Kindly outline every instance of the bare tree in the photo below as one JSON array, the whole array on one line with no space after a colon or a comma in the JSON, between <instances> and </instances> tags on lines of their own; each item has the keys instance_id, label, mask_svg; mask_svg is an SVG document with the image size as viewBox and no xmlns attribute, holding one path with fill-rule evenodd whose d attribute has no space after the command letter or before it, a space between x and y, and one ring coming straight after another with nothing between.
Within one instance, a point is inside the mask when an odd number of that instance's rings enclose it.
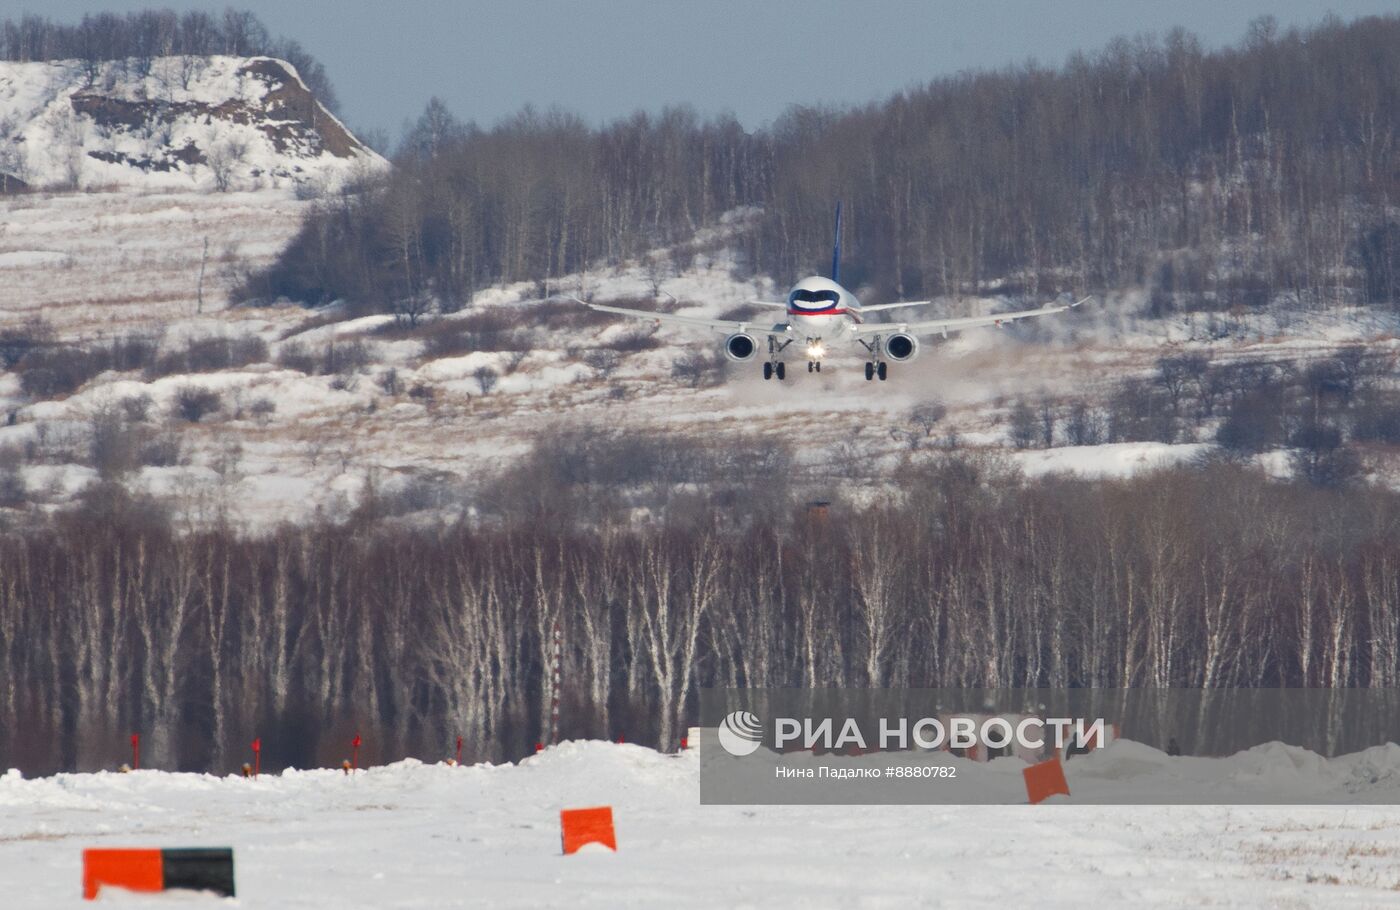
<instances>
[{"instance_id":1,"label":"bare tree","mask_svg":"<svg viewBox=\"0 0 1400 910\"><path fill-rule=\"evenodd\" d=\"M495 388L499 381L499 374L492 368L488 366L483 366L478 368L474 371L473 376L477 383L482 395L489 395Z\"/></svg>"},{"instance_id":2,"label":"bare tree","mask_svg":"<svg viewBox=\"0 0 1400 910\"><path fill-rule=\"evenodd\" d=\"M1025 449L1034 445L1040 436L1040 428L1035 410L1026 401L1020 401L1012 409L1009 417L1010 425L1009 431L1012 444L1018 449Z\"/></svg>"}]
</instances>

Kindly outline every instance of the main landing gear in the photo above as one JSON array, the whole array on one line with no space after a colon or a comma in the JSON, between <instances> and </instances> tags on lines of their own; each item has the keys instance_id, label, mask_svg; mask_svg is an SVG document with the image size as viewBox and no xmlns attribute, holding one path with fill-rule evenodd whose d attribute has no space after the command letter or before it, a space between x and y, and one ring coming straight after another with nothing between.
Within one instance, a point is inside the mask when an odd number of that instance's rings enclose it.
<instances>
[{"instance_id":1,"label":"main landing gear","mask_svg":"<svg viewBox=\"0 0 1400 910\"><path fill-rule=\"evenodd\" d=\"M862 339L857 339L866 349L870 356L870 360L864 365L865 380L870 381L877 377L881 381L886 381L888 370L887 363L880 359L882 348L882 340L880 336L875 336L870 343Z\"/></svg>"},{"instance_id":2,"label":"main landing gear","mask_svg":"<svg viewBox=\"0 0 1400 910\"><path fill-rule=\"evenodd\" d=\"M785 363L779 359L781 352L791 343L791 339L779 343L776 337L770 334L768 338L769 358L763 365L763 380L770 380L775 376L780 381L785 380Z\"/></svg>"}]
</instances>

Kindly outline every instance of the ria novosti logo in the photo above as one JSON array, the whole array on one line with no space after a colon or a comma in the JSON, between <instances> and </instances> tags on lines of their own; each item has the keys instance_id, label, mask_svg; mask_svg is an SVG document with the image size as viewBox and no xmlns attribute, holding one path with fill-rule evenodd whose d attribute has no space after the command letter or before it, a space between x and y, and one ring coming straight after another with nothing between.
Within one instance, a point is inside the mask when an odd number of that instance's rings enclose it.
<instances>
[{"instance_id":1,"label":"ria novosti logo","mask_svg":"<svg viewBox=\"0 0 1400 910\"><path fill-rule=\"evenodd\" d=\"M747 756L758 750L762 743L762 725L758 717L751 712L739 710L728 714L717 728L718 738L723 748L732 755L738 757Z\"/></svg>"},{"instance_id":2,"label":"ria novosti logo","mask_svg":"<svg viewBox=\"0 0 1400 910\"><path fill-rule=\"evenodd\" d=\"M1056 750L1072 744L1081 747L1106 742L1107 721L1099 718L1087 722L1084 718L981 715L953 715L942 717L922 717L911 724L908 718L878 717L878 733L862 727L858 719L779 717L774 720L773 742L779 751L794 743L798 749L836 751L844 749L903 751L912 747L923 750L966 749L981 745L999 750L1013 745L1029 752L1043 751L1051 742ZM716 729L722 747L736 758L751 755L763 744L762 721L752 712L740 710L727 714Z\"/></svg>"}]
</instances>

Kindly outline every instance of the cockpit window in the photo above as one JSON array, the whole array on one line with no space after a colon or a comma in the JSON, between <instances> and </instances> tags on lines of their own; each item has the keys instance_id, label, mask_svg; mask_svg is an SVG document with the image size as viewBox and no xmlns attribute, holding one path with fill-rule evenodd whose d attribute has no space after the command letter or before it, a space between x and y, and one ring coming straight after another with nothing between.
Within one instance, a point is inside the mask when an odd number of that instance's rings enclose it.
<instances>
[{"instance_id":1,"label":"cockpit window","mask_svg":"<svg viewBox=\"0 0 1400 910\"><path fill-rule=\"evenodd\" d=\"M796 310L823 310L835 307L839 304L840 296L838 292L833 290L810 290L798 289L791 292L789 299L789 308Z\"/></svg>"}]
</instances>

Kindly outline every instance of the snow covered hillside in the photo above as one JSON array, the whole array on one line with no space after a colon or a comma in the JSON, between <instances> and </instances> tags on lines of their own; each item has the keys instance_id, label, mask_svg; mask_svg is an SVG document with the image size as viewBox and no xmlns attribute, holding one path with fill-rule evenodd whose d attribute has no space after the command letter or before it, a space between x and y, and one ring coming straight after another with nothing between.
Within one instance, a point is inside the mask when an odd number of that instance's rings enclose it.
<instances>
[{"instance_id":1,"label":"snow covered hillside","mask_svg":"<svg viewBox=\"0 0 1400 910\"><path fill-rule=\"evenodd\" d=\"M387 162L363 145L313 97L290 63L269 58L176 56L153 59L147 74L132 60L85 64L80 61L18 63L0 62L0 177L33 188L119 186L174 189L245 189L310 184L323 187L341 184L361 171L383 169Z\"/></svg>"},{"instance_id":2,"label":"snow covered hillside","mask_svg":"<svg viewBox=\"0 0 1400 910\"><path fill-rule=\"evenodd\" d=\"M412 490L424 509L453 508L475 484L528 450L538 435L563 427L692 439L699 448L744 438L791 449L800 472L792 475L818 499L840 488L868 488L911 454L944 448L990 455L1032 477L1050 472L1117 477L1191 459L1208 450L1219 415L1172 441L1076 442L1067 431L1079 402L1102 424L1103 407L1126 381L1156 382L1158 358L1171 353L1201 355L1220 365L1315 362L1356 341L1383 358L1400 352L1400 326L1392 315L1354 310L1219 319L1192 313L1167 320L1145 319L1132 295L1090 304L1042 324L972 331L927 344L917 362L896 366L887 383L865 383L856 356L840 352L819 375L794 370L786 382L763 382L757 363L727 364L719 354L721 336L605 317L553 296L568 293L635 306L666 306L691 315L719 315L784 292L765 279L738 278L724 231L742 229L741 218L696 238L684 269L634 262L556 280L483 289L466 310L406 326L385 315L351 318L339 308L230 307L230 290L289 242L311 202L291 187L217 193L162 190L24 194L0 199L0 333L40 325L61 364L88 364L65 383L41 382L25 360L0 373L0 478L17 477L0 508L59 506L104 472L90 446L96 424L120 410L131 432L156 445L120 475L128 488L170 498L190 518L222 516L253 525L348 514L370 485L383 494ZM1054 449L1014 445L1014 407L1021 401L1035 402L1034 422L1054 421ZM936 312L986 312L1012 302L987 299L946 303ZM1376 480L1395 476L1392 458L1375 446L1366 468ZM1270 470L1288 474L1287 452L1273 451L1258 458ZM179 408L183 396L207 391L197 412ZM134 354L112 361L108 354L131 344Z\"/></svg>"},{"instance_id":3,"label":"snow covered hillside","mask_svg":"<svg viewBox=\"0 0 1400 910\"><path fill-rule=\"evenodd\" d=\"M453 767L407 761L346 776L334 770L292 771L256 779L158 772L74 774L25 781L14 771L0 779L0 875L7 909L80 907L81 850L86 847L232 846L241 907L671 907L1148 906L1323 907L1400 905L1400 822L1390 806L1400 795L1400 749L1393 745L1330 760L1274 743L1225 759L1172 758L1134 743L1122 741L1066 765L1070 789L1077 794L1186 788L1210 794L1266 786L1350 807L1132 806L1063 805L822 807L700 806L697 754L663 755L635 745L569 742L514 765ZM559 809L613 805L619 851L590 847L570 857L560 855ZM1023 765L1012 758L981 765L950 757L963 775L1014 795ZM109 891L102 898L123 905L205 904L192 895L139 896Z\"/></svg>"},{"instance_id":4,"label":"snow covered hillside","mask_svg":"<svg viewBox=\"0 0 1400 910\"><path fill-rule=\"evenodd\" d=\"M1394 325L1367 314L1321 314L1283 326L1271 319L1244 319L1225 336L1212 335L1199 317L1155 322L1129 315L1134 301L1097 302L1042 326L969 332L929 346L913 365L899 365L885 385L862 382L858 357L836 357L825 372L764 383L755 364L724 364L719 337L607 318L565 301L542 301L535 283L485 289L462 314L431 317L412 330L385 315L350 320L336 309L229 307L230 288L287 244L309 203L286 188L226 193L158 192L37 193L0 199L0 323L11 327L41 321L60 344L94 352L136 339L146 346L145 363L95 365L68 388L26 389L24 363L0 375L0 447L19 474L29 504L60 504L101 473L88 445L95 420L128 402L147 432L179 441L124 477L130 488L178 498L184 508L260 524L349 511L369 482L383 492L413 487L439 503L461 500L462 484L528 449L537 434L563 426L686 435L710 445L745 436L792 447L808 483L819 489L881 476L912 451L943 447L1000 454L1032 476L1053 471L1115 477L1193 458L1203 450L1198 440L1069 446L1063 430L1071 402L1103 403L1126 378L1150 378L1163 351L1200 351L1224 363L1319 357L1354 339L1394 352ZM680 312L715 315L784 292L763 279L737 280L720 236L698 238L692 266L664 274L638 262L558 281L546 290L647 305L673 294ZM1054 449L1017 452L1008 435L1012 404L1028 395L1048 403L1061 425ZM203 413L181 420L176 399L191 388L214 393ZM921 427L916 409L934 403L947 409L941 419ZM194 364L189 353L221 345L223 360ZM985 299L961 304L982 311L1003 303Z\"/></svg>"}]
</instances>

